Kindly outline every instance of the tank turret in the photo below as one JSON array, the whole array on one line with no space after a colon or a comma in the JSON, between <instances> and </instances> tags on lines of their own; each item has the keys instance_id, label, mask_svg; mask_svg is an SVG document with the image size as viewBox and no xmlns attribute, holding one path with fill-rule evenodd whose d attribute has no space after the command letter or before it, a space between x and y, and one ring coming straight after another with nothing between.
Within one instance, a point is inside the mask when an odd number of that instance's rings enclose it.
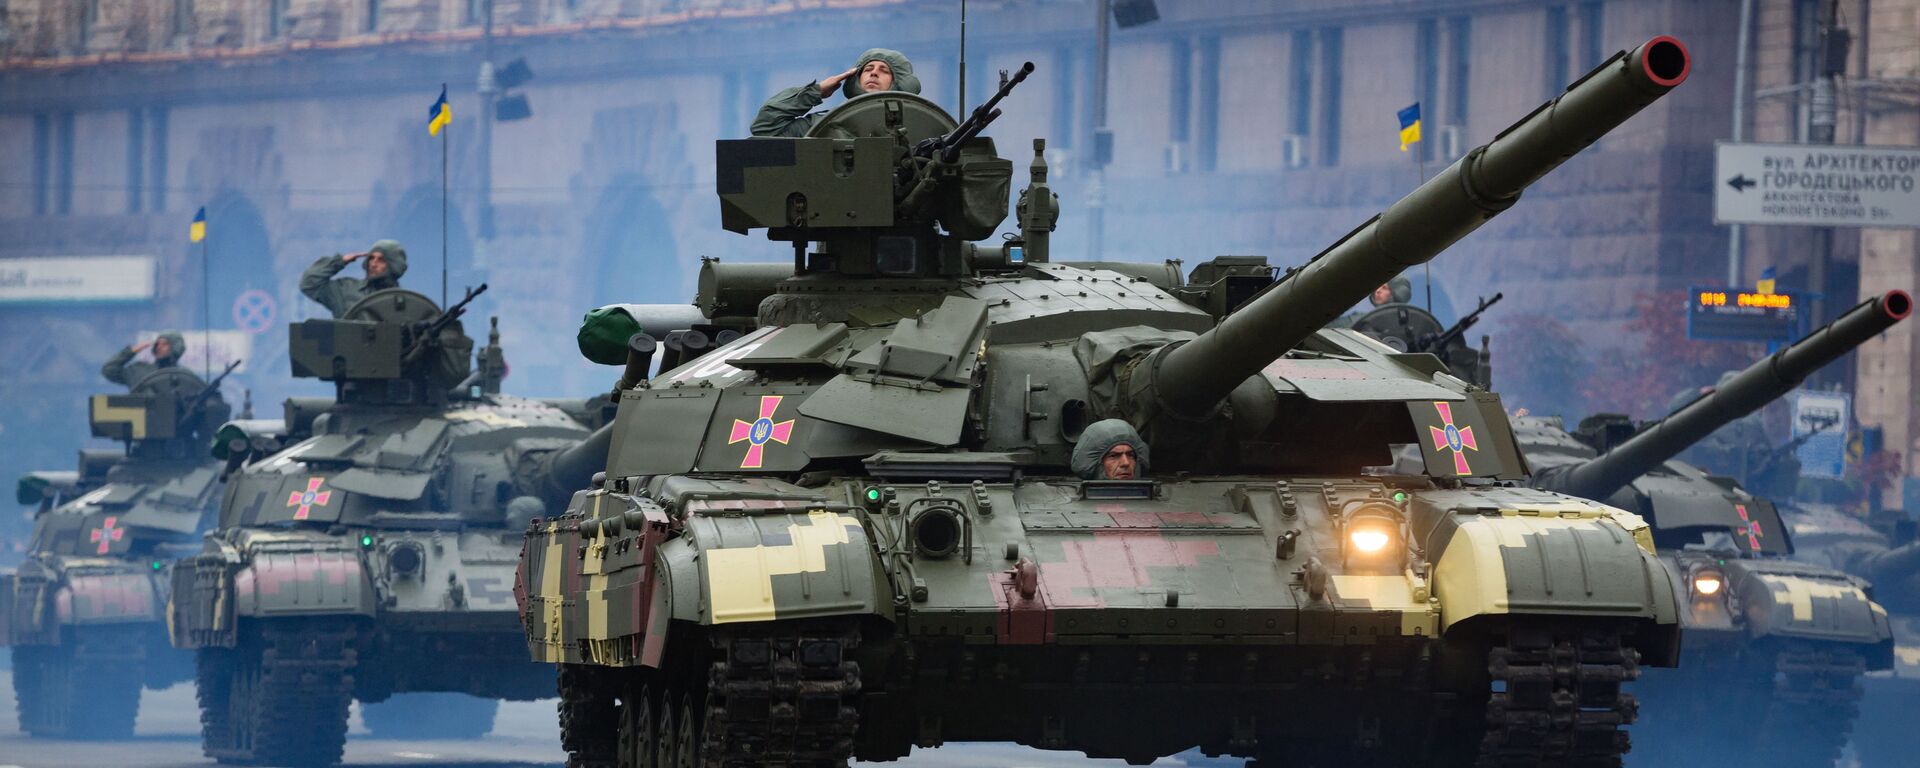
<instances>
[{"instance_id":1,"label":"tank turret","mask_svg":"<svg viewBox=\"0 0 1920 768\"><path fill-rule=\"evenodd\" d=\"M1546 469L1535 478L1536 486L1587 498L1605 498L1624 485L1663 464L1724 425L1749 414L1791 391L1812 372L1830 363L1911 314L1911 298L1905 291L1895 290L1866 301L1805 338L1744 369L1711 394L1690 403L1590 461Z\"/></svg>"}]
</instances>

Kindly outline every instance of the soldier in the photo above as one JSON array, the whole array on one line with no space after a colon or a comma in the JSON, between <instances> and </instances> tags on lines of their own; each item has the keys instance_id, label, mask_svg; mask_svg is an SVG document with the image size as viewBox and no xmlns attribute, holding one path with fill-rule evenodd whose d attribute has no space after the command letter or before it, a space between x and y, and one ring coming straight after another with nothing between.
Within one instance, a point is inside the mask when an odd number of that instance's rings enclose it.
<instances>
[{"instance_id":1,"label":"soldier","mask_svg":"<svg viewBox=\"0 0 1920 768\"><path fill-rule=\"evenodd\" d=\"M337 319L358 301L373 292L398 287L399 278L406 272L407 260L405 249L396 240L384 239L375 242L367 252L322 257L306 270L299 283L302 293L329 309ZM363 258L366 279L333 277L349 264Z\"/></svg>"},{"instance_id":2,"label":"soldier","mask_svg":"<svg viewBox=\"0 0 1920 768\"><path fill-rule=\"evenodd\" d=\"M780 91L763 105L751 126L753 136L804 137L825 112L808 114L838 87L848 99L869 92L893 90L916 94L920 93L920 83L913 73L911 62L901 53L890 49L874 48L863 53L853 68L823 79Z\"/></svg>"},{"instance_id":3,"label":"soldier","mask_svg":"<svg viewBox=\"0 0 1920 768\"><path fill-rule=\"evenodd\" d=\"M1071 467L1075 474L1085 479L1131 480L1145 474L1148 464L1148 446L1131 424L1121 419L1105 419L1089 425L1076 443L1071 458Z\"/></svg>"},{"instance_id":4,"label":"soldier","mask_svg":"<svg viewBox=\"0 0 1920 768\"><path fill-rule=\"evenodd\" d=\"M144 342L124 348L103 365L100 374L110 382L131 386L154 372L164 368L174 367L186 348L183 336L179 332L168 331L160 333L152 342ZM134 356L151 347L153 363L133 361Z\"/></svg>"},{"instance_id":5,"label":"soldier","mask_svg":"<svg viewBox=\"0 0 1920 768\"><path fill-rule=\"evenodd\" d=\"M1410 280L1403 276L1395 276L1387 283L1376 288L1370 298L1370 302L1373 307L1378 307L1393 303L1411 303L1412 293Z\"/></svg>"}]
</instances>

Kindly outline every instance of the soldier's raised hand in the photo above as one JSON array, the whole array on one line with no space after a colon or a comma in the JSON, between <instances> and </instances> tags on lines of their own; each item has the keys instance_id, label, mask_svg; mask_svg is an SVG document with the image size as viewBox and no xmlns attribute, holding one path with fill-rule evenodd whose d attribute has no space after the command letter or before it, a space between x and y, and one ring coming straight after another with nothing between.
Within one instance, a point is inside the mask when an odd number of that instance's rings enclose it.
<instances>
[{"instance_id":1,"label":"soldier's raised hand","mask_svg":"<svg viewBox=\"0 0 1920 768\"><path fill-rule=\"evenodd\" d=\"M853 67L841 73L825 78L820 81L821 96L825 98L831 95L835 89L839 86L842 81L857 74L859 67Z\"/></svg>"},{"instance_id":2,"label":"soldier's raised hand","mask_svg":"<svg viewBox=\"0 0 1920 768\"><path fill-rule=\"evenodd\" d=\"M343 257L343 263L350 264L359 259L368 255L368 252L358 252L354 253L346 254Z\"/></svg>"},{"instance_id":3,"label":"soldier's raised hand","mask_svg":"<svg viewBox=\"0 0 1920 768\"><path fill-rule=\"evenodd\" d=\"M131 350L134 354L138 354L146 350L151 347L153 343L151 339L147 341L143 341L131 347Z\"/></svg>"}]
</instances>

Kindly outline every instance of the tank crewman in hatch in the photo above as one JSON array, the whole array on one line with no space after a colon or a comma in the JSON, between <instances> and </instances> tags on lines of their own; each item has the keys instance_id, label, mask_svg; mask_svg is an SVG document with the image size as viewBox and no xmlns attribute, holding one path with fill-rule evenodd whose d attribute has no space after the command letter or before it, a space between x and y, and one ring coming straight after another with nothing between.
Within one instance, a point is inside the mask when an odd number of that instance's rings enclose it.
<instances>
[{"instance_id":1,"label":"tank crewman in hatch","mask_svg":"<svg viewBox=\"0 0 1920 768\"><path fill-rule=\"evenodd\" d=\"M765 102L753 122L750 129L753 136L785 137L804 137L825 112L808 114L838 87L848 99L869 92L892 90L918 94L921 88L910 61L898 51L875 47L863 53L853 68L833 76L781 91Z\"/></svg>"},{"instance_id":2,"label":"tank crewman in hatch","mask_svg":"<svg viewBox=\"0 0 1920 768\"><path fill-rule=\"evenodd\" d=\"M102 377L114 383L131 386L154 372L164 368L175 367L186 348L183 336L174 330L161 333L153 340L124 348L105 363L101 370ZM134 356L148 348L152 349L153 363L134 361Z\"/></svg>"},{"instance_id":3,"label":"tank crewman in hatch","mask_svg":"<svg viewBox=\"0 0 1920 768\"><path fill-rule=\"evenodd\" d=\"M299 283L302 293L330 310L337 319L362 298L374 292L397 287L407 267L406 251L396 240L383 239L375 242L367 252L322 257L304 272ZM349 264L363 258L366 279L333 277Z\"/></svg>"},{"instance_id":4,"label":"tank crewman in hatch","mask_svg":"<svg viewBox=\"0 0 1920 768\"><path fill-rule=\"evenodd\" d=\"M1410 303L1412 299L1412 293L1410 280L1403 276L1395 276L1388 283L1376 288L1370 297L1370 304L1374 307L1378 307L1393 303Z\"/></svg>"},{"instance_id":5,"label":"tank crewman in hatch","mask_svg":"<svg viewBox=\"0 0 1920 768\"><path fill-rule=\"evenodd\" d=\"M1071 470L1082 479L1118 480L1134 480L1144 475L1148 466L1148 446L1131 424L1121 419L1105 419L1088 425L1075 445L1071 458Z\"/></svg>"}]
</instances>

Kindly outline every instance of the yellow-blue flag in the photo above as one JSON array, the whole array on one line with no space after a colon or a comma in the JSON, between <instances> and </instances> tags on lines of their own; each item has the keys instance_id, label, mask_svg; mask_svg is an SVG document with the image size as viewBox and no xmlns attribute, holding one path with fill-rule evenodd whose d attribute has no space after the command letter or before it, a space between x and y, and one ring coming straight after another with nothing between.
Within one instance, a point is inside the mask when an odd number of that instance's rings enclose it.
<instances>
[{"instance_id":1,"label":"yellow-blue flag","mask_svg":"<svg viewBox=\"0 0 1920 768\"><path fill-rule=\"evenodd\" d=\"M1756 292L1763 294L1774 294L1776 291L1776 267L1769 266L1764 269L1759 278L1756 285Z\"/></svg>"},{"instance_id":2,"label":"yellow-blue flag","mask_svg":"<svg viewBox=\"0 0 1920 768\"><path fill-rule=\"evenodd\" d=\"M1420 104L1416 102L1398 112L1400 145L1401 151L1406 151L1411 144L1421 141L1421 117Z\"/></svg>"},{"instance_id":3,"label":"yellow-blue flag","mask_svg":"<svg viewBox=\"0 0 1920 768\"><path fill-rule=\"evenodd\" d=\"M190 224L189 231L190 242L194 243L198 243L204 240L206 235L206 208L201 206Z\"/></svg>"},{"instance_id":4,"label":"yellow-blue flag","mask_svg":"<svg viewBox=\"0 0 1920 768\"><path fill-rule=\"evenodd\" d=\"M446 86L444 84L437 100L430 106L429 113L428 129L431 136L437 136L440 131L451 122L451 110L447 100Z\"/></svg>"}]
</instances>

